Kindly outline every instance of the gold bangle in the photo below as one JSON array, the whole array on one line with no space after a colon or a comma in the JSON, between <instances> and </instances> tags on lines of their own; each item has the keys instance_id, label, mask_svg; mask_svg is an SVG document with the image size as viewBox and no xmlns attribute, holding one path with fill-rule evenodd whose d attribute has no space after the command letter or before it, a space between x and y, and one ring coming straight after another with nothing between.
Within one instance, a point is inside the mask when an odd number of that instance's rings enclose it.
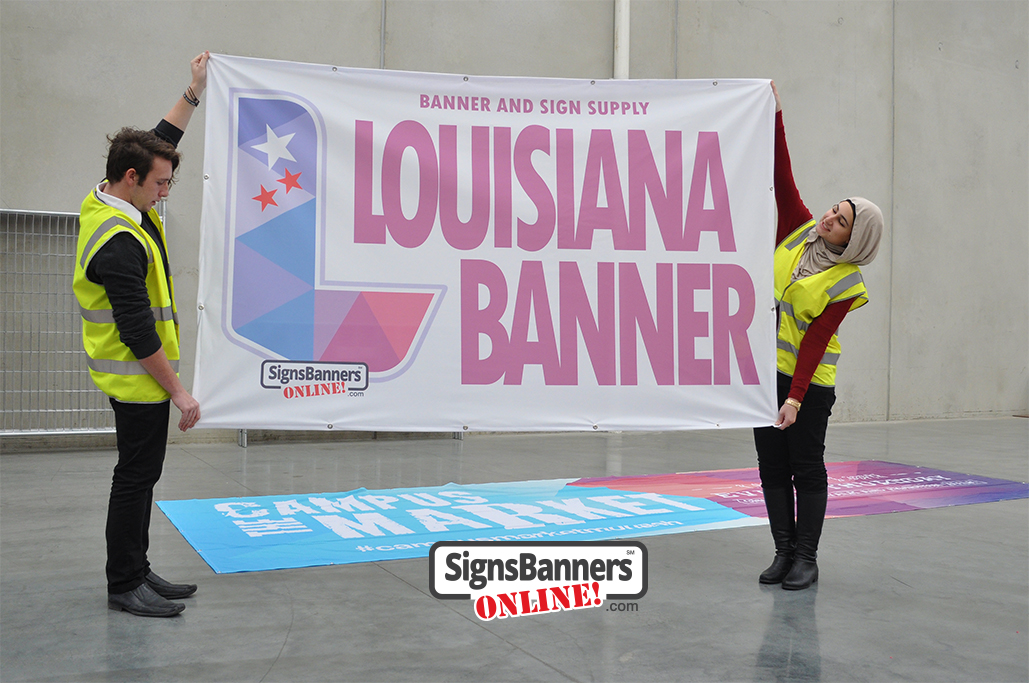
<instances>
[{"instance_id":1,"label":"gold bangle","mask_svg":"<svg viewBox=\"0 0 1029 683\"><path fill-rule=\"evenodd\" d=\"M785 400L785 404L793 407L799 411L801 407L801 402L791 397L790 397Z\"/></svg>"}]
</instances>

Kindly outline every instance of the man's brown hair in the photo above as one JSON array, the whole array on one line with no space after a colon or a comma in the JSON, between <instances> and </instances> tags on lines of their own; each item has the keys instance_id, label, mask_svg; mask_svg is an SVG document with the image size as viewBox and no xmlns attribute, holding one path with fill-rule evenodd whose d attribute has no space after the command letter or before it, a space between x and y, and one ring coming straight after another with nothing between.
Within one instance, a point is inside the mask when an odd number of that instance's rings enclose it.
<instances>
[{"instance_id":1,"label":"man's brown hair","mask_svg":"<svg viewBox=\"0 0 1029 683\"><path fill-rule=\"evenodd\" d=\"M180 160L180 154L173 145L153 132L129 127L124 127L112 136L108 136L109 146L106 168L106 177L109 182L116 183L123 179L129 169L135 169L141 181L145 179L152 168L154 157L160 157L172 162L173 176Z\"/></svg>"}]
</instances>

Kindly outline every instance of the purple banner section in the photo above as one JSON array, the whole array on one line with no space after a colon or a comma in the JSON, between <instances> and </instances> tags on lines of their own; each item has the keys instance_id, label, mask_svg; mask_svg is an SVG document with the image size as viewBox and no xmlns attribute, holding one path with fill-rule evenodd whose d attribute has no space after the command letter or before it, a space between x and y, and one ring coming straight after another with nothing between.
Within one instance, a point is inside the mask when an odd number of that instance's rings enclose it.
<instances>
[{"instance_id":1,"label":"purple banner section","mask_svg":"<svg viewBox=\"0 0 1029 683\"><path fill-rule=\"evenodd\" d=\"M1029 498L1029 483L1013 481L881 461L853 461L826 464L829 483L827 517L845 517ZM693 472L645 476L580 479L571 485L705 498L753 517L766 517L757 467L744 469Z\"/></svg>"}]
</instances>

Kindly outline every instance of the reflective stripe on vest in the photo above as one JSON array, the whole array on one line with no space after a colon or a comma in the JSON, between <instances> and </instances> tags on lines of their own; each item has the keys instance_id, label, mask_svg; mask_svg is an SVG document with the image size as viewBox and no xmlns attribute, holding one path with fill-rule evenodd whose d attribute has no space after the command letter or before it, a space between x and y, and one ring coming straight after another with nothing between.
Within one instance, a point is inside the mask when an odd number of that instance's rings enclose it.
<instances>
[{"instance_id":1,"label":"reflective stripe on vest","mask_svg":"<svg viewBox=\"0 0 1029 683\"><path fill-rule=\"evenodd\" d=\"M786 249L791 251L799 246L806 241L811 227L807 227L807 229L801 230L797 236L790 242L784 245ZM805 224L806 227L809 224Z\"/></svg>"},{"instance_id":2,"label":"reflective stripe on vest","mask_svg":"<svg viewBox=\"0 0 1029 683\"><path fill-rule=\"evenodd\" d=\"M122 361L87 358L87 364L89 368L97 372L118 375L148 375L150 374L139 361ZM179 360L169 361L173 370L177 373L179 372Z\"/></svg>"},{"instance_id":3,"label":"reflective stripe on vest","mask_svg":"<svg viewBox=\"0 0 1029 683\"><path fill-rule=\"evenodd\" d=\"M105 220L94 233L90 237L83 249L80 260L80 267L85 268L88 259L97 243L113 230L120 228L126 228L134 233L137 229L128 221L117 216ZM141 240L147 254L148 264L154 263L154 256L148 241Z\"/></svg>"},{"instance_id":4,"label":"reflective stripe on vest","mask_svg":"<svg viewBox=\"0 0 1029 683\"><path fill-rule=\"evenodd\" d=\"M856 285L863 282L863 278L860 272L855 272L841 279L834 285L826 290L826 294L831 302L839 296Z\"/></svg>"},{"instance_id":5,"label":"reflective stripe on vest","mask_svg":"<svg viewBox=\"0 0 1029 683\"><path fill-rule=\"evenodd\" d=\"M792 304L790 302L782 301L778 303L780 315L787 315L795 320L795 323L800 330L806 332L810 324L802 320L797 320L794 315Z\"/></svg>"},{"instance_id":6,"label":"reflective stripe on vest","mask_svg":"<svg viewBox=\"0 0 1029 683\"><path fill-rule=\"evenodd\" d=\"M115 322L112 309L107 309L89 310L80 306L80 314L83 319L89 322L101 324L108 323L112 324ZM178 324L177 314L171 306L165 307L150 307L155 319L157 322L172 321Z\"/></svg>"},{"instance_id":7,"label":"reflective stripe on vest","mask_svg":"<svg viewBox=\"0 0 1029 683\"><path fill-rule=\"evenodd\" d=\"M786 351L796 358L798 355L798 349L787 341L780 339L776 343L777 348ZM837 353L832 353L826 352L821 359L820 364L835 366L837 364L841 354Z\"/></svg>"}]
</instances>

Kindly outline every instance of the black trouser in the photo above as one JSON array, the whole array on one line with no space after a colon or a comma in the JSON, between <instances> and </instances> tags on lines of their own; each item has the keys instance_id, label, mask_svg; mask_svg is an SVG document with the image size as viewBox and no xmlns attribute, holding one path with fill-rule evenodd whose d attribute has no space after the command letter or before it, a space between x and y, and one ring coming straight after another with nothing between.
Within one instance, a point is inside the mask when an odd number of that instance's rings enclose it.
<instances>
[{"instance_id":1,"label":"black trouser","mask_svg":"<svg viewBox=\"0 0 1029 683\"><path fill-rule=\"evenodd\" d=\"M113 476L106 530L107 550L108 559L106 569L109 593L121 593L133 590L144 582L144 578L149 571L147 557L153 490L162 473L168 433L169 402L137 404L121 402L111 399L116 419L117 442L119 457Z\"/></svg>"},{"instance_id":2,"label":"black trouser","mask_svg":"<svg viewBox=\"0 0 1029 683\"><path fill-rule=\"evenodd\" d=\"M827 492L827 475L824 463L825 438L828 420L835 401L834 387L825 387L812 384L807 391L795 423L784 430L773 427L755 428L754 433L762 487L766 489L783 489L795 487L798 492ZM782 406L789 394L792 378L777 372L778 386L778 405Z\"/></svg>"},{"instance_id":3,"label":"black trouser","mask_svg":"<svg viewBox=\"0 0 1029 683\"><path fill-rule=\"evenodd\" d=\"M760 477L765 496L771 532L776 543L777 554L813 562L816 557L827 501L827 474L824 462L825 438L828 422L835 399L835 388L811 385L806 394L795 423L783 430L773 427L755 428L754 434L758 457ZM779 406L783 404L788 396L792 380L789 376L779 373L777 380ZM796 488L796 519L794 525L793 488Z\"/></svg>"}]
</instances>

